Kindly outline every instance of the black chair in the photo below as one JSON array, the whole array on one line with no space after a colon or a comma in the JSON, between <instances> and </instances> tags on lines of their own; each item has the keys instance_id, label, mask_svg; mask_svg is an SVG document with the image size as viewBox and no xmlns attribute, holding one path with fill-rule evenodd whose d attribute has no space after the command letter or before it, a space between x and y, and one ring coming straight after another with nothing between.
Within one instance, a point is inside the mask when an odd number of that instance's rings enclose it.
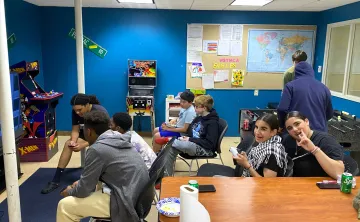
<instances>
[{"instance_id":1,"label":"black chair","mask_svg":"<svg viewBox=\"0 0 360 222\"><path fill-rule=\"evenodd\" d=\"M135 206L135 209L138 215L141 222L146 222L145 218L146 218L149 213L151 209L152 203L156 195L155 184L160 182L164 175L165 165L167 158L167 154L171 145L175 138L168 142L168 145L165 146L157 157L149 170L149 175L150 179L147 183L143 188L139 196ZM93 221L100 222L111 222L110 218L98 218L92 217Z\"/></svg>"},{"instance_id":2,"label":"black chair","mask_svg":"<svg viewBox=\"0 0 360 222\"><path fill-rule=\"evenodd\" d=\"M180 153L178 157L178 158L182 160L188 165L189 169L189 177L191 172L193 161L196 160L197 166L199 170L199 165L198 160L201 159L206 159L206 160L208 164L208 159L220 159L222 164L223 165L224 165L223 161L221 157L221 143L223 139L228 128L228 125L225 119L219 118L219 131L221 132L219 138L217 142L217 150L214 154L213 156L191 156L187 154L183 153ZM190 164L185 160L187 159L191 160ZM215 158L217 157L218 154L219 156L219 158ZM180 171L175 171L178 172L182 172Z\"/></svg>"},{"instance_id":3,"label":"black chair","mask_svg":"<svg viewBox=\"0 0 360 222\"><path fill-rule=\"evenodd\" d=\"M359 174L359 170L357 162L350 156L346 155L344 155L343 161L345 168L345 170L343 171L350 173L354 176L357 176Z\"/></svg>"},{"instance_id":4,"label":"black chair","mask_svg":"<svg viewBox=\"0 0 360 222\"><path fill-rule=\"evenodd\" d=\"M235 169L231 168L232 167L217 164L213 164L209 163L201 166L198 171L197 176L198 177L212 177L216 176L231 177L241 177L244 169L242 166L236 164L236 165ZM289 155L287 156L288 164L284 177L291 177L293 174L293 170L294 162L293 162L291 157Z\"/></svg>"}]
</instances>

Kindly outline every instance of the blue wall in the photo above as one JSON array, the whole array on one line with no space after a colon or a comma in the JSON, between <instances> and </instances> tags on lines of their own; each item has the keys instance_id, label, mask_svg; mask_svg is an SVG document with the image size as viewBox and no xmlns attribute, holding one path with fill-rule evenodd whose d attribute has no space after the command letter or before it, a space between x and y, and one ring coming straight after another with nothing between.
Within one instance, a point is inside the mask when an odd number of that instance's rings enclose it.
<instances>
[{"instance_id":1,"label":"blue wall","mask_svg":"<svg viewBox=\"0 0 360 222\"><path fill-rule=\"evenodd\" d=\"M108 53L104 59L99 58L87 50L84 50L85 62L86 92L96 94L112 116L113 112L126 111L125 100L127 89L127 59L131 58L140 59L154 59L158 61L158 85L155 91L156 122L158 126L165 118L165 98L167 94L177 94L185 89L186 41L186 33L187 23L226 23L253 24L274 24L313 25L317 23L319 13L290 12L268 12L180 11L154 10L107 9L83 8L83 27L85 35L106 49ZM73 8L67 8L45 7L41 8L43 33L42 37L43 57L43 66L45 74L45 85L47 90L52 89L66 93L57 108L57 126L59 130L71 130L70 114L71 108L69 104L71 96L77 92L76 61L75 41L67 36L70 30L75 25ZM238 136L238 113L240 108L265 107L267 103L279 101L281 93L279 90L273 91L260 91L258 97L253 97L253 91L247 90L208 90L215 100L215 106L221 117L226 119L229 123L228 136ZM143 123L143 131L148 131L150 127L146 119Z\"/></svg>"},{"instance_id":2,"label":"blue wall","mask_svg":"<svg viewBox=\"0 0 360 222\"><path fill-rule=\"evenodd\" d=\"M39 60L41 67L40 74L36 78L40 85L43 86L44 82L42 62L41 33L42 33L41 26L41 8L23 1L24 0L5 0L5 10L7 30L7 34L8 38L14 32L17 39L16 44L9 51L9 61L10 65L17 63L24 60L29 61Z\"/></svg>"},{"instance_id":3,"label":"blue wall","mask_svg":"<svg viewBox=\"0 0 360 222\"><path fill-rule=\"evenodd\" d=\"M319 13L318 27L316 47L316 54L317 54L315 62L315 70L317 70L316 66L317 67L323 65L324 58L324 54L326 38L327 26L328 24L333 23L354 19L360 18L360 2L355 3L336 8L324 11ZM360 116L360 103L355 102L333 96L333 105L335 109L346 111L357 116ZM321 74L317 74L317 78L321 80Z\"/></svg>"}]
</instances>

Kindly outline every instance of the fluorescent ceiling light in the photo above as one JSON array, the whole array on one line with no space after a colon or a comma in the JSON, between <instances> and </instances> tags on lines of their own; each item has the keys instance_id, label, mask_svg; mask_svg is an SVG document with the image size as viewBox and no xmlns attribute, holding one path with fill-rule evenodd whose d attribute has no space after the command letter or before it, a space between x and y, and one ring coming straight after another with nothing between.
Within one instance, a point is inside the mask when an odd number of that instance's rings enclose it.
<instances>
[{"instance_id":1,"label":"fluorescent ceiling light","mask_svg":"<svg viewBox=\"0 0 360 222\"><path fill-rule=\"evenodd\" d=\"M273 1L274 0L236 0L230 5L245 6L263 6Z\"/></svg>"},{"instance_id":2,"label":"fluorescent ceiling light","mask_svg":"<svg viewBox=\"0 0 360 222\"><path fill-rule=\"evenodd\" d=\"M154 4L154 1L152 0L117 0L117 2L122 3L133 3L148 4Z\"/></svg>"}]
</instances>

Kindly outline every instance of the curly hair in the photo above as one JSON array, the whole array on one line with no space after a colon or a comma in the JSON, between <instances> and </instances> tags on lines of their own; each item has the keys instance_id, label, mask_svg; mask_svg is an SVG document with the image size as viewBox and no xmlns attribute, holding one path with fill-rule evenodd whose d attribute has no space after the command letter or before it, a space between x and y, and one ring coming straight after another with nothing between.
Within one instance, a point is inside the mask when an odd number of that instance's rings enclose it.
<instances>
[{"instance_id":1,"label":"curly hair","mask_svg":"<svg viewBox=\"0 0 360 222\"><path fill-rule=\"evenodd\" d=\"M115 125L120 127L121 128L126 132L127 131L131 128L132 124L132 120L129 114L124 112L117 112L119 113L115 113L112 118Z\"/></svg>"},{"instance_id":2,"label":"curly hair","mask_svg":"<svg viewBox=\"0 0 360 222\"><path fill-rule=\"evenodd\" d=\"M110 119L108 115L105 112L101 111L93 111L86 113L84 116L84 122L85 128L89 128L94 130L98 136L99 135L100 135L106 131L109 130L110 126Z\"/></svg>"}]
</instances>

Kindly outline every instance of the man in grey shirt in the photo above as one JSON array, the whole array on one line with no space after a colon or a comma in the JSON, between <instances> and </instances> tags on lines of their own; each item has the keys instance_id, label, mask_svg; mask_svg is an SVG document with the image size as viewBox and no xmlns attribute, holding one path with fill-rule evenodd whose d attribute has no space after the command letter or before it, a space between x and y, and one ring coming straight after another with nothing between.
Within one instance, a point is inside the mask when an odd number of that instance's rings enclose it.
<instances>
[{"instance_id":1,"label":"man in grey shirt","mask_svg":"<svg viewBox=\"0 0 360 222\"><path fill-rule=\"evenodd\" d=\"M84 115L84 135L85 139L90 145L86 153L85 164L80 180L65 189L61 193L65 198L58 203L57 214L57 222L67 222L78 221L89 216L106 218L110 216L112 221L139 221L135 208L138 197L144 186L149 180L149 176L147 168L141 157L133 147L130 142L130 138L126 138L128 135L109 130L110 119L106 113L99 111L93 111ZM99 180L104 183L111 189L111 194L104 193L100 190L94 191Z\"/></svg>"}]
</instances>

